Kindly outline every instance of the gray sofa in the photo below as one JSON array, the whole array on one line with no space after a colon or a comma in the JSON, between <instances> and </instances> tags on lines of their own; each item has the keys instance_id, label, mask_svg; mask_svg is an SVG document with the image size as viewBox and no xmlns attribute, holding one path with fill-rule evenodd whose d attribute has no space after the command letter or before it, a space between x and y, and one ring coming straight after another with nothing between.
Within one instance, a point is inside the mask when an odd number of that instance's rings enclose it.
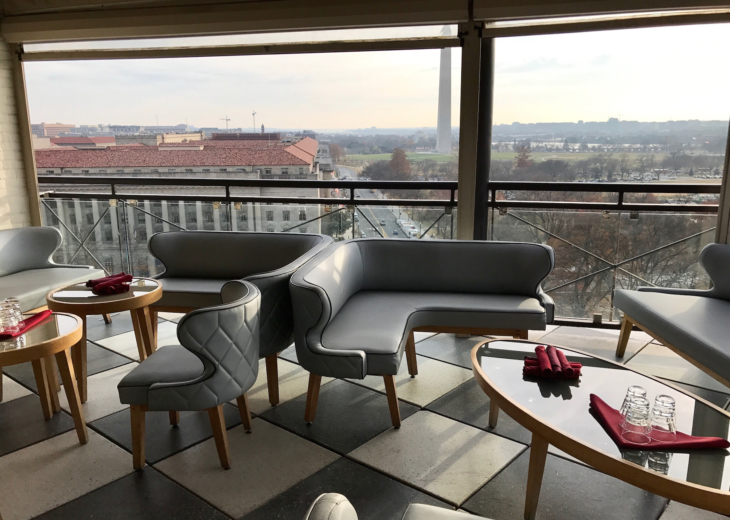
<instances>
[{"instance_id":1,"label":"gray sofa","mask_svg":"<svg viewBox=\"0 0 730 520\"><path fill-rule=\"evenodd\" d=\"M54 227L27 227L0 231L0 300L9 297L17 297L24 312L45 306L47 293L58 287L97 278L105 275L105 271L88 266L56 264L51 258L62 242L62 234Z\"/></svg>"},{"instance_id":2,"label":"gray sofa","mask_svg":"<svg viewBox=\"0 0 730 520\"><path fill-rule=\"evenodd\" d=\"M623 323L616 354L620 357L624 355L633 325L635 325L709 374L725 385L730 387L730 288L730 245L709 244L701 252L699 261L712 280L713 286L708 290L650 287L640 287L637 291L617 290L614 297L614 305L624 313Z\"/></svg>"},{"instance_id":3,"label":"gray sofa","mask_svg":"<svg viewBox=\"0 0 730 520\"><path fill-rule=\"evenodd\" d=\"M165 271L156 277L162 282L163 296L152 308L154 314L160 311L185 312L204 307L219 305L221 288L230 280L245 280L257 286L261 293L260 358L266 358L266 365L270 404L275 405L279 403L278 390L277 355L293 343L293 320L289 286L290 276L311 258L332 243L332 237L317 234L289 233L180 231L154 234L148 242L149 251L164 265Z\"/></svg>"},{"instance_id":4,"label":"gray sofa","mask_svg":"<svg viewBox=\"0 0 730 520\"><path fill-rule=\"evenodd\" d=\"M345 496L337 493L327 493L321 495L314 501L303 520L358 520L356 510ZM481 517L433 506L421 504L410 504L401 520L488 520Z\"/></svg>"},{"instance_id":5,"label":"gray sofa","mask_svg":"<svg viewBox=\"0 0 730 520\"><path fill-rule=\"evenodd\" d=\"M407 355L409 373L415 376L417 371L413 331L422 331L509 335L526 338L528 330L544 330L553 318L553 301L541 290L541 283L554 267L553 248L539 244L466 241L427 241L384 239L358 239L339 243L321 253L292 276L290 288L294 307L296 351L301 365L311 373L305 420L313 422L321 376L361 379L368 375L383 376L391 407L391 417L396 428L400 423L393 376L397 374L403 354Z\"/></svg>"}]
</instances>

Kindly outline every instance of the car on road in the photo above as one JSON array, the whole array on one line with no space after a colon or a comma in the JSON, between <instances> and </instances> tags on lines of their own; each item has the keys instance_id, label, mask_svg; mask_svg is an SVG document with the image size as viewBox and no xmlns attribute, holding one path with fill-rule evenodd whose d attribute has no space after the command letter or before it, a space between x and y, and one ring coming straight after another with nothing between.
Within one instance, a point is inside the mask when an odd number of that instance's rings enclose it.
<instances>
[{"instance_id":1,"label":"car on road","mask_svg":"<svg viewBox=\"0 0 730 520\"><path fill-rule=\"evenodd\" d=\"M393 230L393 235L398 235L398 233L399 235L398 230Z\"/></svg>"},{"instance_id":2,"label":"car on road","mask_svg":"<svg viewBox=\"0 0 730 520\"><path fill-rule=\"evenodd\" d=\"M370 189L370 193L375 193L375 190L374 189Z\"/></svg>"},{"instance_id":3,"label":"car on road","mask_svg":"<svg viewBox=\"0 0 730 520\"><path fill-rule=\"evenodd\" d=\"M361 231L361 237L364 238L366 237L366 233L363 231Z\"/></svg>"},{"instance_id":4,"label":"car on road","mask_svg":"<svg viewBox=\"0 0 730 520\"><path fill-rule=\"evenodd\" d=\"M385 221L386 220L382 219L379 221L380 225L385 225Z\"/></svg>"},{"instance_id":5,"label":"car on road","mask_svg":"<svg viewBox=\"0 0 730 520\"><path fill-rule=\"evenodd\" d=\"M358 192L356 195L357 198L361 198L361 196Z\"/></svg>"}]
</instances>

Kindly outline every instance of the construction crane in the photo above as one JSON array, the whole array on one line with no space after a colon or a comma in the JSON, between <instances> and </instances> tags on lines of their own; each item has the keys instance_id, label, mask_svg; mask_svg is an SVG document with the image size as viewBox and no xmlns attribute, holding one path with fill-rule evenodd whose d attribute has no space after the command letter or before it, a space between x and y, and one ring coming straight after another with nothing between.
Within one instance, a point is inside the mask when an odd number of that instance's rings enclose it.
<instances>
[{"instance_id":1,"label":"construction crane","mask_svg":"<svg viewBox=\"0 0 730 520\"><path fill-rule=\"evenodd\" d=\"M228 132L228 124L230 120L227 115L225 118L219 118L222 120L226 121L226 129Z\"/></svg>"},{"instance_id":2,"label":"construction crane","mask_svg":"<svg viewBox=\"0 0 730 520\"><path fill-rule=\"evenodd\" d=\"M253 131L255 134L256 129L255 116L257 112L255 111L252 112L253 122Z\"/></svg>"}]
</instances>

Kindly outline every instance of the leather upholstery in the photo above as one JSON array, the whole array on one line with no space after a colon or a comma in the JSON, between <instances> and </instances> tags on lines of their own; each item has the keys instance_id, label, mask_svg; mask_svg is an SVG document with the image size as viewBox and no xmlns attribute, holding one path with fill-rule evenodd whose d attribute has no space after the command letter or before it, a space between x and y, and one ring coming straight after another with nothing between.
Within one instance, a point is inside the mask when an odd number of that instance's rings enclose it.
<instances>
[{"instance_id":1,"label":"leather upholstery","mask_svg":"<svg viewBox=\"0 0 730 520\"><path fill-rule=\"evenodd\" d=\"M354 508L346 497L336 493L327 493L321 495L315 500L303 520L358 520L356 512Z\"/></svg>"},{"instance_id":2,"label":"leather upholstery","mask_svg":"<svg viewBox=\"0 0 730 520\"><path fill-rule=\"evenodd\" d=\"M123 404L148 406L150 410L163 410L186 411L203 410L217 406L240 396L253 386L258 373L260 292L252 283L241 281L232 281L228 284L241 285L239 288L224 288L221 293L239 298L233 301L213 307L196 310L184 316L178 324L177 333L181 346L162 347L123 378L118 385L120 400Z\"/></svg>"},{"instance_id":3,"label":"leather upholstery","mask_svg":"<svg viewBox=\"0 0 730 520\"><path fill-rule=\"evenodd\" d=\"M45 305L47 293L58 287L97 278L105 275L104 271L90 266L57 264L52 260L52 256L62 243L62 234L54 227L30 227L4 230L0 231L0 299L13 296L19 298L21 310L26 311Z\"/></svg>"},{"instance_id":4,"label":"leather upholstery","mask_svg":"<svg viewBox=\"0 0 730 520\"><path fill-rule=\"evenodd\" d=\"M304 368L319 375L362 379L367 375L396 375L410 330L422 326L529 329L544 330L547 322L552 320L553 301L540 289L541 281L552 271L554 260L552 248L543 245L500 242L395 240L389 239L359 239L340 243L322 252L292 277L290 290L295 308L295 340L298 357Z\"/></svg>"},{"instance_id":5,"label":"leather upholstery","mask_svg":"<svg viewBox=\"0 0 730 520\"><path fill-rule=\"evenodd\" d=\"M465 513L445 509L433 506L421 504L413 504L409 506L402 520L476 520L480 519L485 520L484 518Z\"/></svg>"},{"instance_id":6,"label":"leather upholstery","mask_svg":"<svg viewBox=\"0 0 730 520\"><path fill-rule=\"evenodd\" d=\"M261 293L260 326L260 356L264 357L283 351L293 342L293 320L289 284L290 275L315 255L332 243L331 237L316 234L286 233L184 231L155 234L151 237L149 243L149 251L165 265L165 272L158 276L163 285L163 296L154 306L167 307L173 306L199 308L220 303L220 288L228 280L243 279L257 286Z\"/></svg>"}]
</instances>

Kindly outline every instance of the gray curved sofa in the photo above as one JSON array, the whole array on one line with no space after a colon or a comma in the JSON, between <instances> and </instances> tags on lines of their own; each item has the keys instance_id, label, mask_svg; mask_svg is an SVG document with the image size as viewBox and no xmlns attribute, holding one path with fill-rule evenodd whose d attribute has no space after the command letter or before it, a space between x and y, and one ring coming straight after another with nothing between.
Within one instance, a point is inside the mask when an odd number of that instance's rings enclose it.
<instances>
[{"instance_id":1,"label":"gray curved sofa","mask_svg":"<svg viewBox=\"0 0 730 520\"><path fill-rule=\"evenodd\" d=\"M261 293L260 358L266 358L266 366L270 404L275 405L279 403L278 388L277 355L293 343L293 320L289 286L289 281L292 274L314 256L333 242L331 237L317 234L208 231L180 231L154 234L148 242L149 252L164 265L165 271L156 277L163 283L163 297L151 307L154 315L161 311L184 312L221 304L221 288L230 280L245 280L257 286ZM153 316L153 325L158 322Z\"/></svg>"},{"instance_id":2,"label":"gray curved sofa","mask_svg":"<svg viewBox=\"0 0 730 520\"><path fill-rule=\"evenodd\" d=\"M633 325L641 329L703 370L726 386L730 386L730 292L730 245L718 244L708 244L700 254L699 261L712 280L713 286L708 290L653 287L639 287L637 291L627 290L617 290L614 297L614 305L624 313L623 321L616 354L619 358L624 355Z\"/></svg>"},{"instance_id":3,"label":"gray curved sofa","mask_svg":"<svg viewBox=\"0 0 730 520\"><path fill-rule=\"evenodd\" d=\"M356 510L345 496L337 493L326 493L319 496L312 504L304 519L305 520L358 520ZM410 504L401 520L488 520L473 515L424 504Z\"/></svg>"},{"instance_id":4,"label":"gray curved sofa","mask_svg":"<svg viewBox=\"0 0 730 520\"><path fill-rule=\"evenodd\" d=\"M553 248L539 244L466 241L426 241L383 239L357 239L336 244L318 255L292 276L290 289L294 307L295 343L299 362L311 373L305 420L314 421L319 384L322 376L361 379L368 375L383 376L391 407L391 417L395 426L400 424L394 381L404 352L407 356L409 373L415 376L417 371L413 330L422 331L509 335L526 338L528 330L544 330L553 318L553 301L541 290L541 284L554 267Z\"/></svg>"},{"instance_id":5,"label":"gray curved sofa","mask_svg":"<svg viewBox=\"0 0 730 520\"><path fill-rule=\"evenodd\" d=\"M105 275L104 271L90 266L57 264L52 260L52 256L62 243L62 234L54 227L28 227L0 231L0 300L11 296L19 299L21 308L24 312L32 310L46 305L46 295L52 290L62 286L94 279Z\"/></svg>"}]
</instances>

